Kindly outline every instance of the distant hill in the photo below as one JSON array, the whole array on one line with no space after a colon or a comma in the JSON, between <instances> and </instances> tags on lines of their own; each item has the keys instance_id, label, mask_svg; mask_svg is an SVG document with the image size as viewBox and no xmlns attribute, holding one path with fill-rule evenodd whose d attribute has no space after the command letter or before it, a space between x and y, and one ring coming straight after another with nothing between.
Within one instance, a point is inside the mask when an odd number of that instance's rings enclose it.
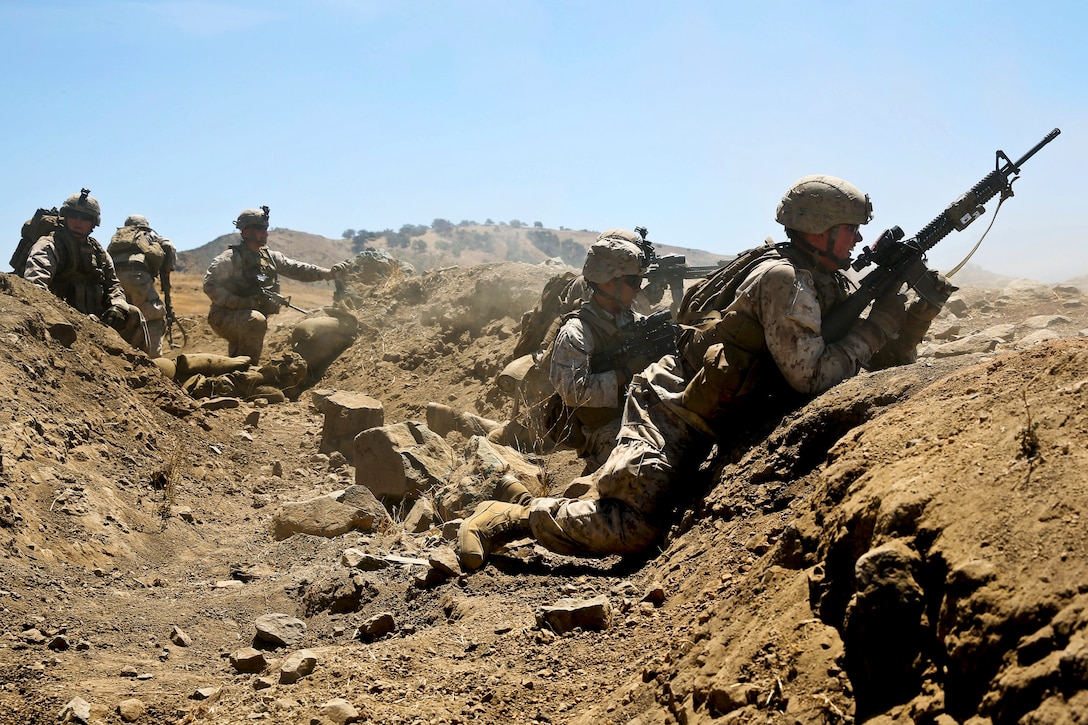
<instances>
[{"instance_id":1,"label":"distant hill","mask_svg":"<svg viewBox=\"0 0 1088 725\"><path fill-rule=\"evenodd\" d=\"M490 225L437 225L438 229L422 225L406 225L398 232L361 232L348 239L334 239L282 228L270 228L268 246L294 259L325 266L350 257L368 248L385 250L396 259L410 264L419 272L450 266L467 266L506 261L537 263L553 258L560 258L572 267L581 267L588 247L597 239L598 231L519 226L501 223ZM227 234L197 248L178 253L178 269L183 272L198 273L206 269L215 256L240 240L239 234ZM680 254L693 266L717 265L723 256L701 250L654 244L657 255Z\"/></svg>"},{"instance_id":2,"label":"distant hill","mask_svg":"<svg viewBox=\"0 0 1088 725\"><path fill-rule=\"evenodd\" d=\"M968 263L950 279L957 286L969 286L989 288L1003 288L1014 278L990 272L976 265Z\"/></svg>"}]
</instances>

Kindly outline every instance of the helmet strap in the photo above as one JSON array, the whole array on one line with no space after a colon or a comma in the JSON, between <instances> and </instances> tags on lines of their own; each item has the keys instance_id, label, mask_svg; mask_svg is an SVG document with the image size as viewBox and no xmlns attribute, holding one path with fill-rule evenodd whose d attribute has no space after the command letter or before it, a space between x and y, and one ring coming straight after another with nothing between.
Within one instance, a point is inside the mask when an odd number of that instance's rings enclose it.
<instances>
[{"instance_id":1,"label":"helmet strap","mask_svg":"<svg viewBox=\"0 0 1088 725\"><path fill-rule=\"evenodd\" d=\"M806 253L813 257L814 261L821 257L825 258L833 262L836 268L846 270L849 266L849 259L843 259L832 254L830 249L820 249L812 244L799 233L790 238L796 246ZM826 241L828 248L832 247L832 241L837 233L839 225L835 225L826 232Z\"/></svg>"},{"instance_id":2,"label":"helmet strap","mask_svg":"<svg viewBox=\"0 0 1088 725\"><path fill-rule=\"evenodd\" d=\"M594 294L598 295L606 299L618 302L620 302L620 298L601 289L597 283L589 282L590 286L593 290Z\"/></svg>"}]
</instances>

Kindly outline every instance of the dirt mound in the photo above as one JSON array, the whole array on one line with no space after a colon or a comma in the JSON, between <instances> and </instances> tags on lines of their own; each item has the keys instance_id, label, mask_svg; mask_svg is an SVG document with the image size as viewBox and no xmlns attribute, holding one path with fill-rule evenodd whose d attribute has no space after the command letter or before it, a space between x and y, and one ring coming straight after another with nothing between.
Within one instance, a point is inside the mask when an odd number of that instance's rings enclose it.
<instances>
[{"instance_id":1,"label":"dirt mound","mask_svg":"<svg viewBox=\"0 0 1088 725\"><path fill-rule=\"evenodd\" d=\"M0 723L54 722L67 703L87 702L90 722L145 722L345 722L340 698L365 722L821 722L1076 722L1088 718L1083 613L1088 551L1080 532L1085 490L1088 310L1079 289L1014 282L1001 289L965 288L936 322L917 365L856 377L772 426L720 444L695 480L660 551L638 560L578 560L521 545L476 574L432 583L423 563L450 547L437 529L414 535L397 526L329 538L301 535L276 542L272 524L281 505L347 488L355 470L319 450L322 418L305 394L295 403L204 411L110 331L17 279L0 275L0 330L9 352L0 363L0 391L7 423L0 432L0 685ZM351 297L361 334L314 386L363 392L383 402L387 422L423 419L428 400L502 418L508 405L491 384L516 342L518 326L555 268L514 263L443 269L356 288ZM557 634L537 623L542 606L597 597L609 602L611 626ZM174 302L190 333L188 351L225 352L205 322L198 275L175 279ZM274 645L256 635L256 618L276 613L298 618L304 631L296 645ZM304 315L289 311L274 318L266 349L270 358L288 350L291 329ZM569 453L537 458L556 487L579 468ZM303 646L317 660L313 673L293 683L279 670ZM306 310L331 302L329 286L284 285ZM230 664L246 646L255 648L264 664L248 675ZM383 563L373 570L346 566L351 548Z\"/></svg>"}]
</instances>

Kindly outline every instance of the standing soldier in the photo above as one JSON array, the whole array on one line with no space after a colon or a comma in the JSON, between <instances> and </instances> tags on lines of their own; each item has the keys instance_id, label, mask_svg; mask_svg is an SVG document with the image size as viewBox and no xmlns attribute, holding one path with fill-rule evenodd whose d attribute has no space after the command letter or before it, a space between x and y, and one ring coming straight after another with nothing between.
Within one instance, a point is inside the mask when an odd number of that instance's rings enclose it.
<instances>
[{"instance_id":1,"label":"standing soldier","mask_svg":"<svg viewBox=\"0 0 1088 725\"><path fill-rule=\"evenodd\" d=\"M249 356L251 365L256 365L262 353L267 326L267 316L279 313L281 305L267 293L279 294L279 275L305 282L334 279L349 268L349 262L338 263L330 269L293 260L279 252L268 249L269 207L264 205L259 209L248 209L241 212L234 223L242 238L241 243L230 247L213 260L204 278L203 288L211 303L208 320L214 332L228 341L229 357Z\"/></svg>"},{"instance_id":2,"label":"standing soldier","mask_svg":"<svg viewBox=\"0 0 1088 725\"><path fill-rule=\"evenodd\" d=\"M109 254L90 234L101 221L100 203L83 188L80 193L69 196L59 209L62 227L38 239L30 250L22 276L31 283L49 290L81 313L94 316L102 322L118 331L124 339L138 349L150 354L147 329L139 309L128 303Z\"/></svg>"},{"instance_id":3,"label":"standing soldier","mask_svg":"<svg viewBox=\"0 0 1088 725\"><path fill-rule=\"evenodd\" d=\"M176 265L176 249L172 242L160 235L151 228L147 219L141 215L130 215L115 233L107 250L113 260L118 278L130 303L138 307L146 320L149 340L150 356L157 357L162 356L162 342L165 332L165 320L169 311L157 293L154 282L157 276L160 280L164 296L169 300L170 288L170 275Z\"/></svg>"}]
</instances>

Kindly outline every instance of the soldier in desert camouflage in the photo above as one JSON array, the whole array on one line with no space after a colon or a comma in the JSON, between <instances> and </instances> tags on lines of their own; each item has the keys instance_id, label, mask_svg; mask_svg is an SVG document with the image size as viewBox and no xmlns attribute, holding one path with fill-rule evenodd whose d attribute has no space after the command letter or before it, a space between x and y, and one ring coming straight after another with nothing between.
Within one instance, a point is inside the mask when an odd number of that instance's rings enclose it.
<instances>
[{"instance_id":1,"label":"soldier in desert camouflage","mask_svg":"<svg viewBox=\"0 0 1088 725\"><path fill-rule=\"evenodd\" d=\"M35 241L29 252L22 276L31 283L49 290L81 313L93 316L114 329L135 348L150 354L146 324L139 309L128 302L111 258L106 251L90 234L101 222L101 206L86 188L67 197L58 211L63 227Z\"/></svg>"},{"instance_id":2,"label":"soldier in desert camouflage","mask_svg":"<svg viewBox=\"0 0 1088 725\"><path fill-rule=\"evenodd\" d=\"M208 321L214 332L228 341L228 357L245 356L256 366L263 350L269 316L279 313L281 305L275 298L279 291L279 276L306 282L334 279L350 267L350 262L341 262L329 269L291 259L280 252L268 250L269 208L265 206L260 209L248 209L241 212L234 223L242 238L240 243L227 249L213 260L204 278L203 289L211 301Z\"/></svg>"},{"instance_id":3,"label":"soldier in desert camouflage","mask_svg":"<svg viewBox=\"0 0 1088 725\"><path fill-rule=\"evenodd\" d=\"M145 319L148 331L150 356L156 358L162 355L162 343L166 330L167 309L155 287L155 279L159 278L165 298L169 300L171 273L176 267L176 248L170 240L163 237L151 228L146 217L142 215L131 215L126 218L124 225L115 232L107 249L114 263L117 275L129 302L139 308Z\"/></svg>"},{"instance_id":4,"label":"soldier in desert camouflage","mask_svg":"<svg viewBox=\"0 0 1088 725\"><path fill-rule=\"evenodd\" d=\"M736 284L735 294L692 326L681 341L680 356L666 356L634 377L626 399L618 442L605 464L592 476L599 499L531 498L527 491L506 487L504 501L483 502L461 526L458 545L461 562L468 569L478 569L499 545L528 535L550 550L567 555L596 556L639 553L660 538L688 468L703 461L720 432L796 406L857 373L863 365L883 367L914 361L916 347L941 307L919 298L906 308L906 297L893 290L876 300L867 318L857 320L846 336L830 344L821 335L821 317L848 297L849 283L842 271L848 267L851 251L862 239L859 228L873 218L869 197L843 179L821 175L804 177L791 186L779 205L775 219L784 226L789 241L756 249L739 256L747 263L729 267ZM954 288L941 278L936 283L950 293Z\"/></svg>"}]
</instances>

